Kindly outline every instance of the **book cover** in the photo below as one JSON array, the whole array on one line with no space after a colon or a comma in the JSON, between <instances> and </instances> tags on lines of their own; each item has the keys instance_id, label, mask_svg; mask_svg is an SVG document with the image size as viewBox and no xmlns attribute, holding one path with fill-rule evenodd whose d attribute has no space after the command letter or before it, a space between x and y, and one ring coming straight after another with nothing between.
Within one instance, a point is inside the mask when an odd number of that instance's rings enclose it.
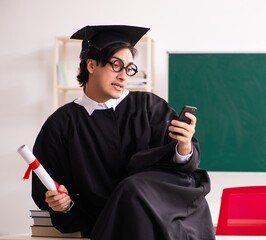
<instances>
[{"instance_id":1,"label":"book cover","mask_svg":"<svg viewBox=\"0 0 266 240\"><path fill-rule=\"evenodd\" d=\"M42 226L53 226L52 223L51 218L49 217L35 217L31 218L33 219L33 225Z\"/></svg>"},{"instance_id":2,"label":"book cover","mask_svg":"<svg viewBox=\"0 0 266 240\"><path fill-rule=\"evenodd\" d=\"M50 217L50 215L49 211L45 210L30 210L30 215L32 218L37 217Z\"/></svg>"},{"instance_id":3,"label":"book cover","mask_svg":"<svg viewBox=\"0 0 266 240\"><path fill-rule=\"evenodd\" d=\"M67 79L65 71L64 64L61 62L60 61L57 65L58 71L59 76L60 84L64 86L67 85Z\"/></svg>"},{"instance_id":4,"label":"book cover","mask_svg":"<svg viewBox=\"0 0 266 240\"><path fill-rule=\"evenodd\" d=\"M139 78L133 77L128 80L128 85L138 85L136 86L140 85L144 85L147 84L147 80L143 78Z\"/></svg>"},{"instance_id":5,"label":"book cover","mask_svg":"<svg viewBox=\"0 0 266 240\"><path fill-rule=\"evenodd\" d=\"M133 77L133 78L137 77L135 78L146 78L147 77L146 73L142 70L138 71Z\"/></svg>"},{"instance_id":6,"label":"book cover","mask_svg":"<svg viewBox=\"0 0 266 240\"><path fill-rule=\"evenodd\" d=\"M38 226L32 225L31 227L32 233L32 237L50 237L75 238L82 238L81 234L80 232L68 233L62 233L52 226Z\"/></svg>"}]
</instances>

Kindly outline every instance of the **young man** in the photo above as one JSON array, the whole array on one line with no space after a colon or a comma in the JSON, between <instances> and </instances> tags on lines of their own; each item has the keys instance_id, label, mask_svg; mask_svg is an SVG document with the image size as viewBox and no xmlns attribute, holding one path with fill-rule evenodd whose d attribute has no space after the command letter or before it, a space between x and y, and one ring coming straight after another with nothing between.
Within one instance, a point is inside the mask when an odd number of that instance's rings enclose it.
<instances>
[{"instance_id":1,"label":"young man","mask_svg":"<svg viewBox=\"0 0 266 240\"><path fill-rule=\"evenodd\" d=\"M32 197L40 209L49 209L54 227L63 232L80 231L84 237L89 237L93 240L135 240L176 239L185 240L214 239L213 228L208 205L204 197L210 190L208 174L197 168L200 160L198 141L193 137L195 132L196 118L193 114L185 113L192 122L189 124L175 120L177 115L167 102L152 93L142 92L129 92L126 88L129 77L137 73L137 67L134 63L135 44L149 29L131 26L110 26L86 26L75 33L72 38L83 40L79 73L77 78L84 92L80 98L61 107L48 118L37 137L33 150L35 155L54 179L61 184L57 191L47 191L37 177L33 175Z\"/></svg>"}]
</instances>

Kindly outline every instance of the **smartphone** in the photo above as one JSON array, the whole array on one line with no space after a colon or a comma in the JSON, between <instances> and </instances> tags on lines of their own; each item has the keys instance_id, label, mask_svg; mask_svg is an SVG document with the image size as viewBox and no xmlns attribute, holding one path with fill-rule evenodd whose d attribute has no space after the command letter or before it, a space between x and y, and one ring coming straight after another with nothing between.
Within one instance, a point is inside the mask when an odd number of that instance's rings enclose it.
<instances>
[{"instance_id":1,"label":"smartphone","mask_svg":"<svg viewBox=\"0 0 266 240\"><path fill-rule=\"evenodd\" d=\"M197 109L196 107L192 106L184 106L181 111L179 115L177 120L180 121L185 122L189 124L190 124L191 120L185 116L185 113L188 112L194 115L196 115Z\"/></svg>"}]
</instances>

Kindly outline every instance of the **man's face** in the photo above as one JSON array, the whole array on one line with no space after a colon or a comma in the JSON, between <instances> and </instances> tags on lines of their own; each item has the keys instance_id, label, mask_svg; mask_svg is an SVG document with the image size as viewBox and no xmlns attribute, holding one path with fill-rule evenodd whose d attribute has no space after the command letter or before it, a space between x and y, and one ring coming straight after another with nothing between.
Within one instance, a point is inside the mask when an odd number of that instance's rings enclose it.
<instances>
[{"instance_id":1,"label":"man's face","mask_svg":"<svg viewBox=\"0 0 266 240\"><path fill-rule=\"evenodd\" d=\"M102 68L99 64L98 67L93 59L88 62L88 69L90 74L88 83L86 87L86 94L92 99L97 102L104 102L112 98L116 99L121 96L126 86L129 77L126 73L126 69L122 69L119 73L114 71L111 64L107 64ZM128 66L129 64L133 62L133 57L129 49L123 49L114 54L114 56L109 60L112 61L118 59L123 62L124 66Z\"/></svg>"}]
</instances>

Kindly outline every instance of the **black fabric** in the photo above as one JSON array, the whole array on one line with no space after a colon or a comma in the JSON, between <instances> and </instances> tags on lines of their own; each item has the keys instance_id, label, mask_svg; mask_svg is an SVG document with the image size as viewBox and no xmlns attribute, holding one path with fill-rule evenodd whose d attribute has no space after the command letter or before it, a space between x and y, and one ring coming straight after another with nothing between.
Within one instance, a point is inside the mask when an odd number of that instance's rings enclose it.
<instances>
[{"instance_id":1,"label":"black fabric","mask_svg":"<svg viewBox=\"0 0 266 240\"><path fill-rule=\"evenodd\" d=\"M173 163L173 156L176 143L168 135L169 122L174 118L176 114L166 101L151 93L131 92L115 109L95 110L90 117L84 107L73 102L61 107L47 119L36 140L33 151L36 156L54 180L66 186L72 199L75 203L70 212L66 213L53 212L44 201L46 189L33 173L32 186L32 197L39 208L50 210L52 221L55 227L62 232L82 231L85 236L89 236L96 223L100 215L108 200L111 205L119 200L120 191L118 185L124 179L129 179L135 176L141 176L145 179L144 175L137 175L156 171L158 181L152 182L146 194L148 195L159 190L160 174L170 174L176 182L174 189L175 194L169 191L169 195L166 187L164 193L172 202L172 196L176 198L176 207L172 209L174 215L178 207L182 209L184 205L178 206L180 197L183 193L178 185L185 179L191 179L195 181L194 173L199 163L199 146L197 141L193 138L193 149L194 153L188 163L184 164ZM194 220L196 225L196 230L204 222L210 230L209 213L205 204L203 211L201 203L196 206ZM181 189L192 193L193 199L198 200L197 186L187 184ZM153 226L161 225L157 218L147 212L146 221ZM119 217L119 211L123 211L117 204L111 215ZM161 236L162 232L157 227L148 229ZM137 211L145 215L146 209L138 210L142 204L136 202ZM187 224L182 231L190 236L190 231ZM200 189L201 198L209 191ZM167 185L168 178L161 177L161 181ZM184 220L188 218L184 216L177 221L190 223ZM178 229L172 229L174 235L178 234ZM186 197L185 202L191 202L190 197ZM168 208L168 202L162 208ZM158 203L150 202L151 206ZM202 220L203 214L207 220ZM116 221L123 221L122 217ZM146 240L157 239L151 237ZM97 224L97 230L101 225ZM130 240L129 235L126 239ZM139 198L143 198L142 194ZM99 240L102 238L94 238ZM205 199L200 201L205 202Z\"/></svg>"},{"instance_id":2,"label":"black fabric","mask_svg":"<svg viewBox=\"0 0 266 240\"><path fill-rule=\"evenodd\" d=\"M112 44L117 43L130 43L133 47L141 38L149 29L150 28L139 27L135 26L121 25L98 25L96 26L86 26L82 28L73 34L70 38L73 39L78 39L82 40L89 41L89 44L91 44L97 47L97 48L102 49Z\"/></svg>"},{"instance_id":3,"label":"black fabric","mask_svg":"<svg viewBox=\"0 0 266 240\"><path fill-rule=\"evenodd\" d=\"M202 170L197 170L193 173L189 175L182 173L169 171L169 172L158 170L150 170L135 174L123 180L118 186L108 201L104 209L98 219L91 236L92 240L100 239L105 240L113 239L142 240L152 239L157 240L208 240L215 239L208 205L205 199L206 194L210 191L209 184L209 179L207 173Z\"/></svg>"},{"instance_id":4,"label":"black fabric","mask_svg":"<svg viewBox=\"0 0 266 240\"><path fill-rule=\"evenodd\" d=\"M154 169L162 169L174 171L182 171L187 173L191 173L198 166L199 162L197 161L189 161L182 164L178 163L169 162L169 159L171 159L175 153L176 149L175 151L176 142L174 141L162 146L154 148L141 151L133 155L128 166L128 169L130 173L132 173L147 169L151 167ZM199 159L199 154L198 150L195 149L194 152L194 156L192 156L196 159ZM197 146L198 148L198 144L195 138L193 141L196 147Z\"/></svg>"}]
</instances>

